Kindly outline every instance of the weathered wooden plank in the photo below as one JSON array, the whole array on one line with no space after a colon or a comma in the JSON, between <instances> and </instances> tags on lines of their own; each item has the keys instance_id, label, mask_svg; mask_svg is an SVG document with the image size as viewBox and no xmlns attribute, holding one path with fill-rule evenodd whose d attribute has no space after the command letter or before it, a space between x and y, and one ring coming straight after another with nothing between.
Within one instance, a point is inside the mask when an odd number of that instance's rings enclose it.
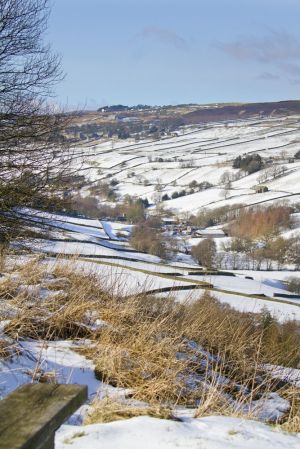
<instances>
[{"instance_id":1,"label":"weathered wooden plank","mask_svg":"<svg viewBox=\"0 0 300 449\"><path fill-rule=\"evenodd\" d=\"M79 385L34 384L23 385L6 398L0 402L0 449L38 449L51 448L54 432L62 423L84 403L87 398L87 387Z\"/></svg>"}]
</instances>

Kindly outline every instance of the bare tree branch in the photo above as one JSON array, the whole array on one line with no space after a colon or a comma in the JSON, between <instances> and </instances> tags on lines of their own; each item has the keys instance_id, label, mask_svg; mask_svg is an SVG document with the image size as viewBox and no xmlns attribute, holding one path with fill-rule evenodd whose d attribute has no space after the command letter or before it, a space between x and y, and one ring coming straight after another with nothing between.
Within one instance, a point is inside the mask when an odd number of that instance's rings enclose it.
<instances>
[{"instance_id":1,"label":"bare tree branch","mask_svg":"<svg viewBox=\"0 0 300 449\"><path fill-rule=\"evenodd\" d=\"M24 207L48 208L56 202L61 202L66 184L70 179L71 152L63 138L63 132L69 121L67 114L58 113L47 104L47 99L52 95L54 85L61 80L63 76L59 57L52 52L50 47L43 42L43 34L46 28L49 14L49 0L0 0L0 236L2 240L24 231L24 224L19 213L14 213Z\"/></svg>"}]
</instances>

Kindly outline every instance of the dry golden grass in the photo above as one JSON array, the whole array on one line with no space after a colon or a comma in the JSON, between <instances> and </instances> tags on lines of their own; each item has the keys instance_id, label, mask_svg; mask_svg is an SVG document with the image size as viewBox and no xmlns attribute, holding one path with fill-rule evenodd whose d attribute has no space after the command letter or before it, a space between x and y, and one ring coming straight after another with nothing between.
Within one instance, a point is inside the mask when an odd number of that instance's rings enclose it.
<instances>
[{"instance_id":1,"label":"dry golden grass","mask_svg":"<svg viewBox=\"0 0 300 449\"><path fill-rule=\"evenodd\" d=\"M114 386L129 388L133 399L145 401L150 406L151 414L156 409L158 417L177 404L195 407L198 403L197 417L215 413L245 415L243 404L249 403L279 389L278 381L262 368L264 363L297 367L300 359L299 348L300 337L299 322L280 324L266 312L259 314L245 314L219 303L209 292L205 293L196 301L180 304L169 298L159 298L139 295L125 298L106 289L95 275L78 272L71 261L67 264L59 262L50 268L38 261L31 261L27 273L25 268L18 270L18 278L10 280L6 286L0 288L0 297L6 300L19 311L5 328L5 332L16 339L28 338L48 340L63 339L90 338L93 344L80 350L83 354L92 359L96 366L95 373L98 378ZM136 416L131 413L145 414L145 409L131 411L127 405L106 400L95 405L94 422L105 422L113 417ZM298 390L290 390L286 388L283 394L288 397L292 405L290 414L286 419L284 425L292 429L299 429L299 409ZM41 300L17 290L21 279L22 283L32 284L36 283L48 288L54 294ZM94 327L95 319L101 320L102 326Z\"/></svg>"},{"instance_id":2,"label":"dry golden grass","mask_svg":"<svg viewBox=\"0 0 300 449\"><path fill-rule=\"evenodd\" d=\"M110 398L108 397L101 400L95 399L91 405L91 409L85 419L84 424L86 425L98 423L107 423L109 422L127 419L139 416L147 416L165 419L175 419L172 413L171 409L159 406L154 407L146 406L129 405L125 402L117 398Z\"/></svg>"},{"instance_id":3,"label":"dry golden grass","mask_svg":"<svg viewBox=\"0 0 300 449\"><path fill-rule=\"evenodd\" d=\"M92 357L96 365L96 376L111 384L123 387L134 388L134 397L153 403L160 401L177 401L180 388L180 381L176 378L184 371L186 363L179 360L176 356L178 350L181 346L181 335L176 333L176 321L175 316L176 306L173 311L171 305L160 300L143 298L138 297L124 300L114 298L101 304L101 318L110 325L102 329L96 341L96 345L91 352L87 349L87 354ZM170 385L174 386L173 390Z\"/></svg>"},{"instance_id":4,"label":"dry golden grass","mask_svg":"<svg viewBox=\"0 0 300 449\"><path fill-rule=\"evenodd\" d=\"M45 275L45 267L42 263L42 258L38 256L32 258L27 262L18 266L15 272L20 278L20 280L29 285L30 284L39 284Z\"/></svg>"},{"instance_id":5,"label":"dry golden grass","mask_svg":"<svg viewBox=\"0 0 300 449\"><path fill-rule=\"evenodd\" d=\"M88 325L88 321L86 317L90 311L96 309L103 294L95 285L96 280L89 276L85 277L79 276L74 273L67 273L69 277L67 277L68 282L65 282L65 288L63 293L40 300L28 301L28 295L20 294L15 297L13 303L18 306L19 313L11 321L5 331L15 338L19 336L34 338L43 338L47 340L62 338L77 338L91 336L91 331ZM39 272L39 283L43 280ZM62 270L57 266L57 272ZM58 274L54 271L55 276Z\"/></svg>"},{"instance_id":6,"label":"dry golden grass","mask_svg":"<svg viewBox=\"0 0 300 449\"><path fill-rule=\"evenodd\" d=\"M0 359L6 359L10 357L11 355L11 347L12 345L10 344L5 340L0 339Z\"/></svg>"},{"instance_id":7,"label":"dry golden grass","mask_svg":"<svg viewBox=\"0 0 300 449\"><path fill-rule=\"evenodd\" d=\"M0 298L3 300L11 300L15 298L18 294L18 288L20 284L17 280L16 280L9 277L1 279L0 280Z\"/></svg>"},{"instance_id":8,"label":"dry golden grass","mask_svg":"<svg viewBox=\"0 0 300 449\"><path fill-rule=\"evenodd\" d=\"M290 432L300 432L300 388L292 387L288 387L282 392L282 396L289 400L291 404L291 408L289 414L286 418L284 422L281 426L282 430Z\"/></svg>"}]
</instances>

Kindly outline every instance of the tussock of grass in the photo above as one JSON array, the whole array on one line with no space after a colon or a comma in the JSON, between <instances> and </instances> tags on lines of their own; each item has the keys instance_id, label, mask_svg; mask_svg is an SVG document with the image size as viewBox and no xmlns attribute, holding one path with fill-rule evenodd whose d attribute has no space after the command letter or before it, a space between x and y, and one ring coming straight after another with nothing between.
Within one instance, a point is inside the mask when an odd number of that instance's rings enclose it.
<instances>
[{"instance_id":1,"label":"tussock of grass","mask_svg":"<svg viewBox=\"0 0 300 449\"><path fill-rule=\"evenodd\" d=\"M45 268L41 262L41 258L38 256L34 258L33 258L26 263L19 266L18 270L16 270L16 274L19 276L20 280L27 284L39 284L45 275Z\"/></svg>"},{"instance_id":2,"label":"tussock of grass","mask_svg":"<svg viewBox=\"0 0 300 449\"><path fill-rule=\"evenodd\" d=\"M175 419L170 409L159 406L153 407L130 405L115 398L105 398L101 400L95 400L91 405L91 409L84 422L86 425L98 423L107 423L109 422L127 419L139 416L147 416L164 419Z\"/></svg>"},{"instance_id":3,"label":"tussock of grass","mask_svg":"<svg viewBox=\"0 0 300 449\"><path fill-rule=\"evenodd\" d=\"M1 279L0 280L0 299L3 300L10 300L15 299L18 293L19 282L11 278L3 278Z\"/></svg>"},{"instance_id":4,"label":"tussock of grass","mask_svg":"<svg viewBox=\"0 0 300 449\"><path fill-rule=\"evenodd\" d=\"M6 359L10 357L12 353L12 347L11 343L10 343L5 340L0 339L0 359Z\"/></svg>"},{"instance_id":5,"label":"tussock of grass","mask_svg":"<svg viewBox=\"0 0 300 449\"><path fill-rule=\"evenodd\" d=\"M290 432L300 432L300 388L293 387L289 387L284 390L282 394L285 398L289 400L291 404L291 408L289 414L286 418L285 422L281 426L282 430Z\"/></svg>"}]
</instances>

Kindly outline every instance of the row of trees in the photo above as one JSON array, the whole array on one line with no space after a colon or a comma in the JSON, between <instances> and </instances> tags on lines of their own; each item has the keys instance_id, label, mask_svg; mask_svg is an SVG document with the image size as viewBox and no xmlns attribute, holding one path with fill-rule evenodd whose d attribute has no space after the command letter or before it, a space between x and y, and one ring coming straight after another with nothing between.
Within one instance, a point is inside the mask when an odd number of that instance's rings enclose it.
<instances>
[{"instance_id":1,"label":"row of trees","mask_svg":"<svg viewBox=\"0 0 300 449\"><path fill-rule=\"evenodd\" d=\"M188 221L193 225L203 228L220 224L223 224L229 221L234 220L240 215L243 205L241 204L235 204L234 207L228 206L224 206L217 208L211 209L207 208L203 208L199 211L197 215L188 217Z\"/></svg>"},{"instance_id":2,"label":"row of trees","mask_svg":"<svg viewBox=\"0 0 300 449\"><path fill-rule=\"evenodd\" d=\"M134 115L134 120L130 121L130 117L133 117L132 114L126 115L123 113L117 114L115 118L110 118L108 115L106 121L103 115L100 123L86 123L82 124L70 123L66 128L66 134L71 141L77 140L96 139L102 136L110 138L115 137L122 139L134 138L137 142L142 139L149 138L156 140L165 135L169 135L183 125L183 121L171 116L169 118L165 117L156 118L156 124L153 124L151 120L153 117L145 115L142 111L137 111ZM120 111L110 111L113 112L122 112ZM99 112L102 112L100 107Z\"/></svg>"},{"instance_id":3,"label":"row of trees","mask_svg":"<svg viewBox=\"0 0 300 449\"><path fill-rule=\"evenodd\" d=\"M220 252L218 254L215 263L219 268L228 269L239 269L262 270L281 269L286 265L294 265L297 270L300 268L300 245L298 239L294 238L285 239L281 237L278 237L260 244L254 241L235 238L230 242L223 245Z\"/></svg>"},{"instance_id":4,"label":"row of trees","mask_svg":"<svg viewBox=\"0 0 300 449\"><path fill-rule=\"evenodd\" d=\"M133 198L127 195L122 203L116 203L112 206L101 202L98 196L89 195L84 197L79 194L70 197L68 203L63 205L65 209L67 207L69 213L77 214L88 217L101 219L110 218L125 217L131 223L138 223L145 219L145 211L148 204L147 200Z\"/></svg>"},{"instance_id":5,"label":"row of trees","mask_svg":"<svg viewBox=\"0 0 300 449\"><path fill-rule=\"evenodd\" d=\"M286 239L279 237L260 246L253 241L247 241L236 238L227 243L223 243L219 252L213 239L204 239L195 246L192 247L191 254L194 259L202 266L209 269L231 269L264 270L281 269L288 264L293 264L298 271L300 267L300 244L297 238Z\"/></svg>"},{"instance_id":6,"label":"row of trees","mask_svg":"<svg viewBox=\"0 0 300 449\"><path fill-rule=\"evenodd\" d=\"M231 269L246 269L257 270L264 269L268 270L276 268L280 269L287 264L294 265L298 270L300 266L300 242L296 237L284 238L280 235L282 231L288 229L292 226L291 217L292 208L280 205L275 205L267 207L258 207L248 208L235 206L233 210L229 207L225 207L213 210L203 210L194 220L204 227L228 222L225 228L227 232L232 238L221 245L218 252L213 239L204 239L196 246L192 247L191 254L198 263L208 268Z\"/></svg>"},{"instance_id":7,"label":"row of trees","mask_svg":"<svg viewBox=\"0 0 300 449\"><path fill-rule=\"evenodd\" d=\"M257 239L261 238L265 239L269 239L278 234L281 230L288 229L291 225L290 215L292 211L291 207L283 206L270 206L268 207L259 207L243 209L240 211L236 219L227 226L228 231L231 236L249 239Z\"/></svg>"}]
</instances>

